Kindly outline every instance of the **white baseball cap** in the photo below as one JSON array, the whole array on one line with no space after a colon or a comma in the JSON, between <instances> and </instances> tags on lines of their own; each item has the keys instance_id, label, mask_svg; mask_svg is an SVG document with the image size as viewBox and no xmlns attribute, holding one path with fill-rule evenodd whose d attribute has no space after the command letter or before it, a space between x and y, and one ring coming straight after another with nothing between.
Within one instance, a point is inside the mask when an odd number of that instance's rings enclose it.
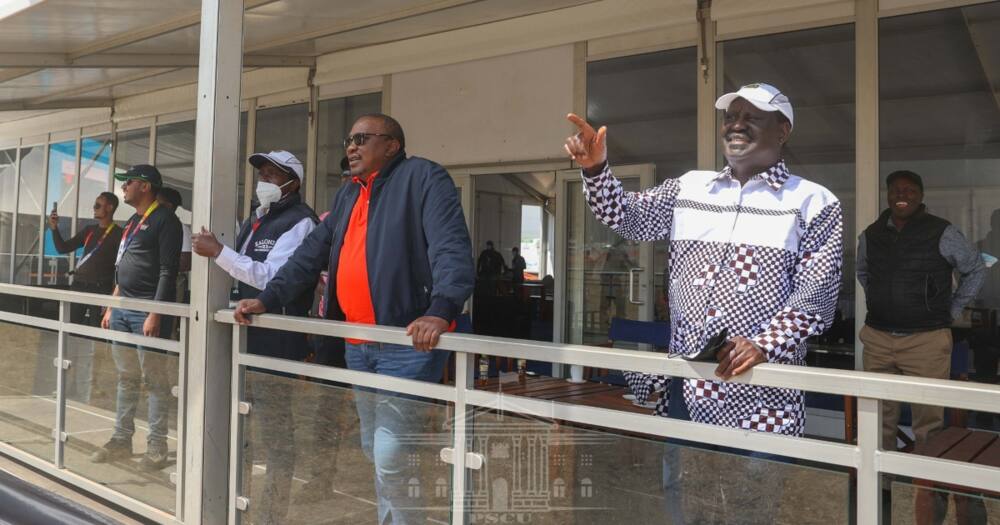
<instances>
[{"instance_id":1,"label":"white baseball cap","mask_svg":"<svg viewBox=\"0 0 1000 525\"><path fill-rule=\"evenodd\" d=\"M283 150L278 150L267 153L255 153L249 156L248 161L255 168L260 169L264 162L270 162L286 173L296 175L301 183L304 178L303 166L300 160L291 153Z\"/></svg>"},{"instance_id":2,"label":"white baseball cap","mask_svg":"<svg viewBox=\"0 0 1000 525\"><path fill-rule=\"evenodd\" d=\"M788 97L783 94L775 87L764 83L753 83L741 87L738 91L725 94L718 98L715 104L716 109L726 110L735 99L743 98L761 110L771 112L780 111L794 127L793 109Z\"/></svg>"}]
</instances>

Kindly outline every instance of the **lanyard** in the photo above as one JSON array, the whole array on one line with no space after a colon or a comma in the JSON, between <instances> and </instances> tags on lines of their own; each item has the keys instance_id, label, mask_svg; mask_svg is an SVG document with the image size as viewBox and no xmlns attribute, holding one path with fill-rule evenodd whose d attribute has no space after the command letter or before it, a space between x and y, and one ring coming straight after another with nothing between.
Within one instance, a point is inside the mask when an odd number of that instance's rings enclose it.
<instances>
[{"instance_id":1,"label":"lanyard","mask_svg":"<svg viewBox=\"0 0 1000 525\"><path fill-rule=\"evenodd\" d=\"M92 250L84 255L77 264L76 267L78 269L91 258L91 256L99 250L103 243L114 227L114 223L111 223L105 230ZM86 249L86 245L90 242L96 228L89 232L84 241L84 249Z\"/></svg>"},{"instance_id":2,"label":"lanyard","mask_svg":"<svg viewBox=\"0 0 1000 525\"><path fill-rule=\"evenodd\" d=\"M131 219L124 230L121 243L119 248L118 259L119 262L134 238L152 212L157 208L159 204L158 201L154 201L146 211L139 222L135 226L134 230L132 229L133 223Z\"/></svg>"}]
</instances>

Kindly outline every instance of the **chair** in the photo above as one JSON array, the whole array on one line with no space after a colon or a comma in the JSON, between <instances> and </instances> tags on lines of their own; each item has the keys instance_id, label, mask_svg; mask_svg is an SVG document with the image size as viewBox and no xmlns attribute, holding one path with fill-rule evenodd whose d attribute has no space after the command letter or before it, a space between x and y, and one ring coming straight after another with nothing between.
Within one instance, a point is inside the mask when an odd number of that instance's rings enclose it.
<instances>
[{"instance_id":1,"label":"chair","mask_svg":"<svg viewBox=\"0 0 1000 525\"><path fill-rule=\"evenodd\" d=\"M669 345L670 335L670 323L663 322L637 321L614 316L611 320L608 336L608 342L597 346L612 348L616 342L623 342L643 344L648 344L658 349L664 349ZM606 369L598 369L596 376L593 369L585 368L583 376L589 380L605 382L619 382L610 375Z\"/></svg>"}]
</instances>

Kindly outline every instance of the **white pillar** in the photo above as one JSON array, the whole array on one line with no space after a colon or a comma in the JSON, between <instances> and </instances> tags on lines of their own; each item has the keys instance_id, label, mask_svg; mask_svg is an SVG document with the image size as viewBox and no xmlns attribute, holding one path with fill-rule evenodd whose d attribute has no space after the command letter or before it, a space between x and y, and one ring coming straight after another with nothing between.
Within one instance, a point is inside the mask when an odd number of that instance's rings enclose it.
<instances>
[{"instance_id":1,"label":"white pillar","mask_svg":"<svg viewBox=\"0 0 1000 525\"><path fill-rule=\"evenodd\" d=\"M183 522L188 523L225 523L230 509L228 503L229 414L232 329L211 320L215 311L227 307L231 279L216 265L203 257L195 257L192 262L191 281L191 316L187 364L188 390L185 410L184 493ZM202 0L196 132L195 172L193 188L192 229L196 231L203 226L215 232L223 243L232 245L230 237L236 212L235 187L241 169L237 159L238 152L243 29L243 0Z\"/></svg>"}]
</instances>

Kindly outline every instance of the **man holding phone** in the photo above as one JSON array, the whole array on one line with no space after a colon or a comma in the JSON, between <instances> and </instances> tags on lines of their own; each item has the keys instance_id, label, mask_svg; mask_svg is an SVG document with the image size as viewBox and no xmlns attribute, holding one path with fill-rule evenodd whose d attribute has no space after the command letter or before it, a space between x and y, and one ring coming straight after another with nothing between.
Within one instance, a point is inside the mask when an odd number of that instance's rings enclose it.
<instances>
[{"instance_id":1,"label":"man holding phone","mask_svg":"<svg viewBox=\"0 0 1000 525\"><path fill-rule=\"evenodd\" d=\"M80 292L111 294L114 288L115 259L123 230L112 221L119 202L117 196L110 192L103 192L95 200L93 207L93 217L96 222L83 228L74 236L65 241L59 230L59 218L55 201L48 220L52 241L57 251L62 254L82 249L73 271L71 289ZM92 342L83 342L76 338L71 338L71 343L67 348L67 358L74 364L68 371L67 384L67 396L84 403L90 402L94 348ZM75 302L71 307L70 322L96 327L101 325L102 313L100 307Z\"/></svg>"}]
</instances>

